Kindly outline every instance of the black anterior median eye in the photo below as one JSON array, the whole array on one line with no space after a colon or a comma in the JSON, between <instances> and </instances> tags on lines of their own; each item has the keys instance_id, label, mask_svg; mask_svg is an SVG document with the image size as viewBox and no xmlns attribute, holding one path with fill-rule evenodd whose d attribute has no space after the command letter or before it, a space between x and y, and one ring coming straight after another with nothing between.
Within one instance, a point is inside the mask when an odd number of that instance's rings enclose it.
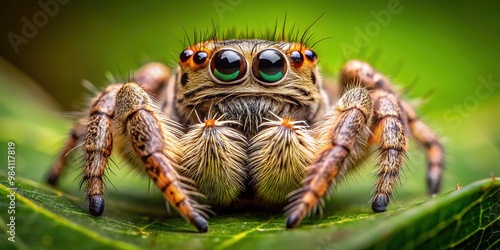
<instances>
[{"instance_id":1,"label":"black anterior median eye","mask_svg":"<svg viewBox=\"0 0 500 250\"><path fill-rule=\"evenodd\" d=\"M259 80L266 83L272 83L277 82L283 78L286 72L286 66L285 59L283 54L274 49L268 49L262 51L257 54L253 61L252 71L255 77Z\"/></svg>"},{"instance_id":2,"label":"black anterior median eye","mask_svg":"<svg viewBox=\"0 0 500 250\"><path fill-rule=\"evenodd\" d=\"M223 82L232 82L238 80L244 76L246 72L246 61L241 54L235 51L231 50L221 50L216 53L212 59L210 64L210 68L212 73L215 78Z\"/></svg>"}]
</instances>

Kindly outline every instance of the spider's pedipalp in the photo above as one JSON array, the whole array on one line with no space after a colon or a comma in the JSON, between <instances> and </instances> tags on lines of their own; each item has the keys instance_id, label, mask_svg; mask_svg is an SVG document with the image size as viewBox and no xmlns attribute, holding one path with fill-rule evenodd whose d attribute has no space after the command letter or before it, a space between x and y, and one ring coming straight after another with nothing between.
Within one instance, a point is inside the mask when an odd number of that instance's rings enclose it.
<instances>
[{"instance_id":1,"label":"spider's pedipalp","mask_svg":"<svg viewBox=\"0 0 500 250\"><path fill-rule=\"evenodd\" d=\"M358 152L366 149L366 142L370 134L368 128L371 121L372 102L367 90L363 88L354 88L345 92L339 101L330 112L319 127L318 141L319 145L316 156L309 168L305 183L300 194L294 195L288 207L286 224L287 228L295 228L313 209L333 185L353 167L352 163L365 152Z\"/></svg>"},{"instance_id":2,"label":"spider's pedipalp","mask_svg":"<svg viewBox=\"0 0 500 250\"><path fill-rule=\"evenodd\" d=\"M267 203L284 203L288 194L297 188L301 186L302 182L306 176L307 168L311 162L316 148L314 139L302 121L294 121L290 118L281 118L273 114L278 120L265 122L261 124L264 127L250 141L248 150L249 154L248 167L249 174L252 179L251 182L255 188L258 197Z\"/></svg>"},{"instance_id":3,"label":"spider's pedipalp","mask_svg":"<svg viewBox=\"0 0 500 250\"><path fill-rule=\"evenodd\" d=\"M207 119L206 121L192 126L190 130L181 138L183 155L181 159L181 163L184 168L179 172L183 175L195 181L197 189L207 195L209 201L214 204L221 205L226 205L236 200L238 196L245 188L245 184L246 174L243 167L246 163L246 150L247 142L245 137L239 131L224 125L234 123L230 121L223 121L212 119Z\"/></svg>"},{"instance_id":4,"label":"spider's pedipalp","mask_svg":"<svg viewBox=\"0 0 500 250\"><path fill-rule=\"evenodd\" d=\"M148 174L155 184L161 191L165 197L172 205L178 209L181 215L201 232L207 232L208 226L205 217L206 213L201 213L199 209L195 206L197 202L187 195L186 191L181 184L177 171L177 163L180 159L180 150L179 139L181 135L179 129L179 125L163 116L156 105L145 91L135 83L126 83L117 94L116 101L115 119L122 134L128 138L129 142L136 154L142 161Z\"/></svg>"}]
</instances>

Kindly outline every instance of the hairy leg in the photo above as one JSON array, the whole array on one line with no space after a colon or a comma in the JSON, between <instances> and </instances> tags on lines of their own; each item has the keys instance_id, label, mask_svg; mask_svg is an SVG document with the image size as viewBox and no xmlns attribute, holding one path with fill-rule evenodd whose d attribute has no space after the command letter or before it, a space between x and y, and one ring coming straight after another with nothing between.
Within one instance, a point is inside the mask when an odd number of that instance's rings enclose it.
<instances>
[{"instance_id":1,"label":"hairy leg","mask_svg":"<svg viewBox=\"0 0 500 250\"><path fill-rule=\"evenodd\" d=\"M112 150L113 144L113 137L111 125L115 108L115 98L117 93L121 86L120 84L115 84L107 87L95 100L90 108L84 144L85 162L81 184L86 184L86 192L89 203L89 212L94 216L101 216L104 210L104 183L103 179L105 171L108 166L108 160Z\"/></svg>"},{"instance_id":2,"label":"hairy leg","mask_svg":"<svg viewBox=\"0 0 500 250\"><path fill-rule=\"evenodd\" d=\"M56 185L60 177L66 169L67 165L68 154L77 147L78 142L85 137L87 126L88 118L78 120L72 129L66 141L55 162L52 166L47 175L47 184ZM135 72L133 77L134 81L139 83L146 91L156 97L157 97L167 82L169 77L169 70L164 64L152 62L147 64ZM99 100L97 98L91 101L91 105ZM111 117L113 115L111 111L110 113Z\"/></svg>"},{"instance_id":3,"label":"hairy leg","mask_svg":"<svg viewBox=\"0 0 500 250\"><path fill-rule=\"evenodd\" d=\"M146 92L151 94L157 99L168 81L170 76L170 72L168 68L164 65L156 62L152 62L145 65L135 72L133 77L133 81L142 87Z\"/></svg>"},{"instance_id":4,"label":"hairy leg","mask_svg":"<svg viewBox=\"0 0 500 250\"><path fill-rule=\"evenodd\" d=\"M400 106L400 101L396 91L385 77L368 64L360 61L353 60L348 62L343 68L340 75L343 82L357 82L365 86L371 91L370 95L373 100L373 120L372 131L373 135L370 139L370 144L380 144L379 154L380 162L377 168L377 174L378 178L375 187L374 196L372 200L372 210L375 212L384 212L390 200L394 188L399 179L399 173L404 161L404 155L407 149L406 118Z\"/></svg>"},{"instance_id":5,"label":"hairy leg","mask_svg":"<svg viewBox=\"0 0 500 250\"><path fill-rule=\"evenodd\" d=\"M164 195L167 200L178 210L185 219L196 227L201 232L205 232L209 229L205 218L206 214L202 211L204 207L200 205L189 196L189 190L185 188L187 185L181 182L181 178L177 172L180 167L176 164L180 161L181 149L179 143L179 139L182 133L178 124L170 119L163 116L159 109L146 92L138 85L134 83L126 83L117 94L115 116L119 130L128 141L136 155L141 159L148 174L155 184Z\"/></svg>"},{"instance_id":6,"label":"hairy leg","mask_svg":"<svg viewBox=\"0 0 500 250\"><path fill-rule=\"evenodd\" d=\"M369 136L369 127L371 119L372 106L372 102L367 90L363 88L352 88L344 93L340 99L326 117L319 129L321 132L318 137L320 144L315 157L308 169L306 180L302 188L296 191L294 195L290 199L291 203L286 207L287 211L287 219L286 224L287 228L292 228L298 226L302 219L313 210L313 208L322 203L324 196L328 191L349 169L352 165L360 156L364 154L363 149Z\"/></svg>"},{"instance_id":7,"label":"hairy leg","mask_svg":"<svg viewBox=\"0 0 500 250\"><path fill-rule=\"evenodd\" d=\"M411 132L413 138L423 146L427 151L428 166L427 183L429 193L434 194L439 191L444 165L444 157L443 148L437 137L428 126L421 122L413 109L407 102L400 100L397 92L391 84L389 80L366 63L359 61L350 61L344 67L341 72L341 78L344 81L356 81L361 83L369 89L373 91L371 95L373 96L374 100L378 99L378 109L374 104L374 109L378 116L374 129L375 134L381 132L378 137L374 136L372 141L378 141L382 143L381 147L381 165L379 165L379 180L376 186L377 191L375 195L373 207L374 211L384 211L389 200L390 192L397 181L397 174L403 162L403 154L406 149L407 139L407 129Z\"/></svg>"},{"instance_id":8,"label":"hairy leg","mask_svg":"<svg viewBox=\"0 0 500 250\"><path fill-rule=\"evenodd\" d=\"M68 154L77 147L77 143L85 136L86 131L87 119L80 119L74 126L71 131L62 150L60 152L55 162L52 166L47 175L47 183L51 185L57 185L58 180L62 175L66 169L67 165Z\"/></svg>"},{"instance_id":9,"label":"hairy leg","mask_svg":"<svg viewBox=\"0 0 500 250\"><path fill-rule=\"evenodd\" d=\"M402 101L401 106L406 114L408 126L413 138L426 150L427 162L428 163L427 176L426 180L429 194L435 194L439 193L441 184L442 174L444 167L444 152L442 144L437 136L426 124L421 121L416 113L409 103Z\"/></svg>"},{"instance_id":10,"label":"hairy leg","mask_svg":"<svg viewBox=\"0 0 500 250\"><path fill-rule=\"evenodd\" d=\"M384 212L392 196L393 190L399 179L399 174L404 162L404 155L407 149L407 136L402 111L399 105L399 101L395 95L383 90L374 90L371 95L373 99L374 120L372 129L373 135L371 139L371 143L377 143L380 145L379 152L380 163L377 168L377 174L378 178L375 187L375 192L372 204L372 210L375 212Z\"/></svg>"}]
</instances>

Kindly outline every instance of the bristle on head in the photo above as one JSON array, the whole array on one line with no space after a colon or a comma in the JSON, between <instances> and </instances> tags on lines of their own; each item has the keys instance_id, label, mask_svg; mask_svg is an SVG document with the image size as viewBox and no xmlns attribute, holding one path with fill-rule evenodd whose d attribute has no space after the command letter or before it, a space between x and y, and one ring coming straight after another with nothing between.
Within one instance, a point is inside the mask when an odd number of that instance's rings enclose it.
<instances>
[{"instance_id":1,"label":"bristle on head","mask_svg":"<svg viewBox=\"0 0 500 250\"><path fill-rule=\"evenodd\" d=\"M248 26L243 30L233 27L221 32L221 28L212 19L212 25L201 31L194 29L192 35L181 25L185 35L183 42L183 46L186 47L205 42L206 41L213 41L211 42L230 40L242 40L251 39L264 40L274 42L282 42L299 43L307 47L311 48L318 42L324 39L314 39L314 33L310 30L323 15L322 14L315 20L303 31L296 27L294 22L290 28L287 28L287 18L286 14L280 29L279 26L279 19L277 19L273 28L269 28L259 32L253 31L249 31Z\"/></svg>"}]
</instances>

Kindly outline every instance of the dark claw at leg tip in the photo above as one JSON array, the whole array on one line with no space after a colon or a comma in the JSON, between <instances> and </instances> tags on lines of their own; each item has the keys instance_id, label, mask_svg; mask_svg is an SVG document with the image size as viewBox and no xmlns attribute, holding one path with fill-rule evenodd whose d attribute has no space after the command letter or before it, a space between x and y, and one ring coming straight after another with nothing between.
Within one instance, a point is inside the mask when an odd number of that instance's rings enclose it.
<instances>
[{"instance_id":1,"label":"dark claw at leg tip","mask_svg":"<svg viewBox=\"0 0 500 250\"><path fill-rule=\"evenodd\" d=\"M439 188L437 187L431 187L428 192L429 194L433 196L439 194Z\"/></svg>"},{"instance_id":2,"label":"dark claw at leg tip","mask_svg":"<svg viewBox=\"0 0 500 250\"><path fill-rule=\"evenodd\" d=\"M298 217L293 215L288 217L286 223L286 227L287 229L291 229L297 227L299 223Z\"/></svg>"},{"instance_id":3,"label":"dark claw at leg tip","mask_svg":"<svg viewBox=\"0 0 500 250\"><path fill-rule=\"evenodd\" d=\"M427 193L428 195L433 197L438 195L439 193L440 192L431 191Z\"/></svg>"},{"instance_id":4,"label":"dark claw at leg tip","mask_svg":"<svg viewBox=\"0 0 500 250\"><path fill-rule=\"evenodd\" d=\"M58 177L56 175L52 174L51 173L47 179L47 182L49 185L56 186L58 181Z\"/></svg>"},{"instance_id":5,"label":"dark claw at leg tip","mask_svg":"<svg viewBox=\"0 0 500 250\"><path fill-rule=\"evenodd\" d=\"M100 216L103 214L104 208L104 200L102 196L103 195L94 195L89 197L89 210L90 214L96 217Z\"/></svg>"},{"instance_id":6,"label":"dark claw at leg tip","mask_svg":"<svg viewBox=\"0 0 500 250\"><path fill-rule=\"evenodd\" d=\"M430 176L427 176L427 181L428 193L432 195L435 195L439 193L440 189L441 182L439 178L433 177L432 175L428 175Z\"/></svg>"},{"instance_id":7,"label":"dark claw at leg tip","mask_svg":"<svg viewBox=\"0 0 500 250\"><path fill-rule=\"evenodd\" d=\"M385 195L377 195L375 199L372 204L372 210L377 213L385 212L386 210L387 204L388 206L389 201L388 197Z\"/></svg>"},{"instance_id":8,"label":"dark claw at leg tip","mask_svg":"<svg viewBox=\"0 0 500 250\"><path fill-rule=\"evenodd\" d=\"M200 233L204 233L208 231L208 225L207 220L200 216L198 216L193 220L191 222L197 229Z\"/></svg>"}]
</instances>

